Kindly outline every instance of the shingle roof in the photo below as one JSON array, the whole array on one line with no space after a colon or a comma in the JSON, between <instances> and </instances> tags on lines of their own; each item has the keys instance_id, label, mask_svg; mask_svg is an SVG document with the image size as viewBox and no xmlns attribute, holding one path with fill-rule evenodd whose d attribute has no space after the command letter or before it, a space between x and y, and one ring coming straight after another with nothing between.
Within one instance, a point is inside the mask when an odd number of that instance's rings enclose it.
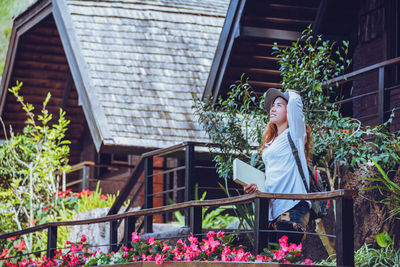
<instances>
[{"instance_id":1,"label":"shingle roof","mask_svg":"<svg viewBox=\"0 0 400 267\"><path fill-rule=\"evenodd\" d=\"M70 14L74 32L86 68L90 86L89 101L100 106L101 113L93 116L105 116L105 122L102 127L108 127L112 137L103 141L105 145L144 147L164 147L187 141L207 141L205 134L196 122L191 109L193 97L200 97L205 85L230 0L136 0L65 0Z\"/></svg>"}]
</instances>

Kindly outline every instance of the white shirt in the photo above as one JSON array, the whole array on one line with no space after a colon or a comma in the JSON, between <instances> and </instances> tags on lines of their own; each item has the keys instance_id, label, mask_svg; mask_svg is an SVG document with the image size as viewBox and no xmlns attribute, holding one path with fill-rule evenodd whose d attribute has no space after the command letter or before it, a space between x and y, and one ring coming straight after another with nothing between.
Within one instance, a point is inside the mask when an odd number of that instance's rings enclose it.
<instances>
[{"instance_id":1,"label":"white shirt","mask_svg":"<svg viewBox=\"0 0 400 267\"><path fill-rule=\"evenodd\" d=\"M306 137L306 132L303 111L303 106L300 95L293 91L289 91L289 100L287 106L287 116L289 128L286 129L270 143L266 144L265 148L262 152L262 158L265 165L265 174L266 178L265 183L266 192L271 193L304 194L307 193L290 146L288 135L289 132L298 151L303 170L307 170L307 164L304 149ZM278 216L294 207L301 200L290 200L270 199L269 220L271 221L278 217ZM309 187L309 176L308 171L305 171L304 174ZM309 201L307 202L311 205Z\"/></svg>"}]
</instances>

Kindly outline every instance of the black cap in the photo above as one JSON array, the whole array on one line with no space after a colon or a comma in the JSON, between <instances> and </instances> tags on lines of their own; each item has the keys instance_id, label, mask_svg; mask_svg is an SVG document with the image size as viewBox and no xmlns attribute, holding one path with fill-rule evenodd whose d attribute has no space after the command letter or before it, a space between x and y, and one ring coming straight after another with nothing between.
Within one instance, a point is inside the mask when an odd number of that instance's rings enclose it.
<instances>
[{"instance_id":1,"label":"black cap","mask_svg":"<svg viewBox=\"0 0 400 267\"><path fill-rule=\"evenodd\" d=\"M264 100L264 106L267 112L269 113L271 105L277 97L281 97L287 101L288 103L289 99L289 95L288 92L282 93L279 89L273 88L271 88L267 90Z\"/></svg>"}]
</instances>

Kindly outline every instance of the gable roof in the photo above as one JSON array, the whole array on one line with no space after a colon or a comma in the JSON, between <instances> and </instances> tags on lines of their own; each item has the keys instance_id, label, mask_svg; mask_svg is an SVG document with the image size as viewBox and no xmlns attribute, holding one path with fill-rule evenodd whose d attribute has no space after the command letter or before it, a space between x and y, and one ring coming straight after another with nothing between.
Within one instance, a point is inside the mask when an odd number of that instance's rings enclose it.
<instances>
[{"instance_id":1,"label":"gable roof","mask_svg":"<svg viewBox=\"0 0 400 267\"><path fill-rule=\"evenodd\" d=\"M187 141L208 141L192 114L192 98L200 97L205 85L229 2L228 0L208 0L204 1L180 0L51 0L40 0L18 17L28 16L35 17L30 10L46 2L52 6L52 11L76 89L97 150L107 147L144 147L149 148L164 147ZM3 109L6 89L11 81L3 76L2 93Z\"/></svg>"}]
</instances>

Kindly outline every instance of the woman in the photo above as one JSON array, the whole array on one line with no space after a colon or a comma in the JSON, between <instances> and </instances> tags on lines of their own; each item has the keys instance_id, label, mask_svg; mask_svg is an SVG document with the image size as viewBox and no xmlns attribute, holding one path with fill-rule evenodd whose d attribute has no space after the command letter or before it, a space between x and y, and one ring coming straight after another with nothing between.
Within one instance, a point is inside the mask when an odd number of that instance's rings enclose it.
<instances>
[{"instance_id":1,"label":"woman","mask_svg":"<svg viewBox=\"0 0 400 267\"><path fill-rule=\"evenodd\" d=\"M284 93L274 88L272 88L267 91L265 98L265 107L269 113L270 117L260 150L265 167L265 174L266 178L265 183L266 192L271 193L306 194L307 192L302 179L291 148L288 137L289 133L298 151L303 170L307 170L307 156L309 149L310 130L306 128L304 121L303 110L303 106L300 95L295 90L288 90ZM311 205L310 201L291 200L271 199L269 211L270 228L277 230L283 230L305 232L309 218L309 209ZM304 237L304 234L278 233L277 239L286 234L289 238L288 242L299 244ZM246 193L253 193L258 190L257 185L251 184L244 188ZM306 180L309 187L309 177L308 172L304 172Z\"/></svg>"}]
</instances>

